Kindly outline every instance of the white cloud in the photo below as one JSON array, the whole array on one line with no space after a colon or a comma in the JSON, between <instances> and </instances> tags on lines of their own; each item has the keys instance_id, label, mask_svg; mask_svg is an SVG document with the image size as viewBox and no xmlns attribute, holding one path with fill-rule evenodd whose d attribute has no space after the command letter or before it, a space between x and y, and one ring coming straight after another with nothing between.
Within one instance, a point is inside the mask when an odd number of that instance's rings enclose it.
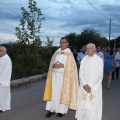
<instances>
[{"instance_id":1,"label":"white cloud","mask_svg":"<svg viewBox=\"0 0 120 120\"><path fill-rule=\"evenodd\" d=\"M15 35L6 33L0 33L0 43L4 42L2 43L7 42L15 42L17 39Z\"/></svg>"},{"instance_id":2,"label":"white cloud","mask_svg":"<svg viewBox=\"0 0 120 120\"><path fill-rule=\"evenodd\" d=\"M59 41L59 39L63 36L72 32L80 33L83 29L87 27L91 27L95 29L99 29L104 36L108 37L109 27L109 19L108 19L102 15L96 10L91 6L87 0L40 0L36 0L37 4L38 7L41 8L43 14L46 20L42 22L42 26L40 35L42 40L46 42L46 36L50 36L49 37L54 39L56 45ZM1 13L0 20L0 40L13 40L15 31L15 26L16 28L19 24L19 20L21 17L21 12L20 7L24 7L27 8L29 0L11 0L13 1L8 0L4 0L0 5L0 15ZM119 15L120 7L120 1L116 0L111 0L107 1L103 0L89 0L94 6L106 16L111 19L112 17L111 38L115 38L119 36L120 36L120 13Z\"/></svg>"}]
</instances>

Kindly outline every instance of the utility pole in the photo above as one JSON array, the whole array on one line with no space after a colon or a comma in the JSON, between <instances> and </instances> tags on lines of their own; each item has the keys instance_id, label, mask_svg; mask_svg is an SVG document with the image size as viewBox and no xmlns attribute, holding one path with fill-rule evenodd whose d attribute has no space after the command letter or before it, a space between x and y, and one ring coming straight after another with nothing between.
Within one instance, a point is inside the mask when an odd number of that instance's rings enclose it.
<instances>
[{"instance_id":1,"label":"utility pole","mask_svg":"<svg viewBox=\"0 0 120 120\"><path fill-rule=\"evenodd\" d=\"M111 19L110 17L109 29L109 44L110 46L110 41L111 29Z\"/></svg>"}]
</instances>

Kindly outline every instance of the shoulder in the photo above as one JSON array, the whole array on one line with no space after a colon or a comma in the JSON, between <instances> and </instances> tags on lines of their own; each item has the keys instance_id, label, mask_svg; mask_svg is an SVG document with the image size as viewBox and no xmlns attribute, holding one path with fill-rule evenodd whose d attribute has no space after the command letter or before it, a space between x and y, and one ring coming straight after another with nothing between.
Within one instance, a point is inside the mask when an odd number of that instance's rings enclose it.
<instances>
[{"instance_id":1,"label":"shoulder","mask_svg":"<svg viewBox=\"0 0 120 120\"><path fill-rule=\"evenodd\" d=\"M116 56L120 56L119 52L118 54L117 52Z\"/></svg>"},{"instance_id":2,"label":"shoulder","mask_svg":"<svg viewBox=\"0 0 120 120\"><path fill-rule=\"evenodd\" d=\"M120 54L117 55L120 57Z\"/></svg>"},{"instance_id":3,"label":"shoulder","mask_svg":"<svg viewBox=\"0 0 120 120\"><path fill-rule=\"evenodd\" d=\"M81 56L82 52L80 52L79 51L78 56Z\"/></svg>"},{"instance_id":4,"label":"shoulder","mask_svg":"<svg viewBox=\"0 0 120 120\"><path fill-rule=\"evenodd\" d=\"M82 54L82 52L79 52L79 54Z\"/></svg>"},{"instance_id":5,"label":"shoulder","mask_svg":"<svg viewBox=\"0 0 120 120\"><path fill-rule=\"evenodd\" d=\"M100 52L101 55L103 55L103 52Z\"/></svg>"},{"instance_id":6,"label":"shoulder","mask_svg":"<svg viewBox=\"0 0 120 120\"><path fill-rule=\"evenodd\" d=\"M99 61L103 61L103 59L97 55L95 53L94 55L95 59L97 59Z\"/></svg>"},{"instance_id":7,"label":"shoulder","mask_svg":"<svg viewBox=\"0 0 120 120\"><path fill-rule=\"evenodd\" d=\"M54 52L60 52L61 50L61 48L59 48Z\"/></svg>"},{"instance_id":8,"label":"shoulder","mask_svg":"<svg viewBox=\"0 0 120 120\"><path fill-rule=\"evenodd\" d=\"M84 62L88 56L87 54L84 58L83 56L83 60L82 58L81 62Z\"/></svg>"},{"instance_id":9,"label":"shoulder","mask_svg":"<svg viewBox=\"0 0 120 120\"><path fill-rule=\"evenodd\" d=\"M10 60L10 58L8 54L6 54L2 57L1 58L1 59L6 60Z\"/></svg>"},{"instance_id":10,"label":"shoulder","mask_svg":"<svg viewBox=\"0 0 120 120\"><path fill-rule=\"evenodd\" d=\"M1 59L0 57L0 62L6 66L11 64L12 62L9 56L10 55L5 54Z\"/></svg>"}]
</instances>

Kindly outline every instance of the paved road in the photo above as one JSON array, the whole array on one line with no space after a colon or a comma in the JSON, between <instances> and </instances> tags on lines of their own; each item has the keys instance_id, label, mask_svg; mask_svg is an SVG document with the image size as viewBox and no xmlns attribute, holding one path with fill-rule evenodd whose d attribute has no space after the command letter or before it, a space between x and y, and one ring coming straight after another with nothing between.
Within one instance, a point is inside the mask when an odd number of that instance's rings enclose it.
<instances>
[{"instance_id":1,"label":"paved road","mask_svg":"<svg viewBox=\"0 0 120 120\"><path fill-rule=\"evenodd\" d=\"M69 110L68 113L61 118L57 118L55 113L51 118L45 118L45 115L47 111L45 111L45 102L42 101L43 97L43 93L45 84L45 80L40 81L42 82L37 82L29 85L20 87L18 88L12 89L12 109L3 113L0 113L0 120L48 120L60 120L58 119L65 120L77 120L73 117L75 116L75 111L73 111ZM101 120L120 120L120 84L120 80L113 80L111 85L111 89L106 89L103 85L103 103L104 101L103 110L103 119Z\"/></svg>"}]
</instances>

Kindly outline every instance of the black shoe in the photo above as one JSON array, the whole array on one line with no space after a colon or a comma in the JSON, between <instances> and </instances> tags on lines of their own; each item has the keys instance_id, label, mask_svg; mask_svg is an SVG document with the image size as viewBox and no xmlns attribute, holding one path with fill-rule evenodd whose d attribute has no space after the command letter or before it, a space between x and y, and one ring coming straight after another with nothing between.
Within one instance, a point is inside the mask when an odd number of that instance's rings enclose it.
<instances>
[{"instance_id":1,"label":"black shoe","mask_svg":"<svg viewBox=\"0 0 120 120\"><path fill-rule=\"evenodd\" d=\"M65 114L60 113L59 114L58 112L57 117L61 117Z\"/></svg>"},{"instance_id":2,"label":"black shoe","mask_svg":"<svg viewBox=\"0 0 120 120\"><path fill-rule=\"evenodd\" d=\"M54 113L49 111L45 116L47 117L51 117L52 114L56 114Z\"/></svg>"},{"instance_id":3,"label":"black shoe","mask_svg":"<svg viewBox=\"0 0 120 120\"><path fill-rule=\"evenodd\" d=\"M1 113L4 111L0 110L0 114Z\"/></svg>"}]
</instances>

